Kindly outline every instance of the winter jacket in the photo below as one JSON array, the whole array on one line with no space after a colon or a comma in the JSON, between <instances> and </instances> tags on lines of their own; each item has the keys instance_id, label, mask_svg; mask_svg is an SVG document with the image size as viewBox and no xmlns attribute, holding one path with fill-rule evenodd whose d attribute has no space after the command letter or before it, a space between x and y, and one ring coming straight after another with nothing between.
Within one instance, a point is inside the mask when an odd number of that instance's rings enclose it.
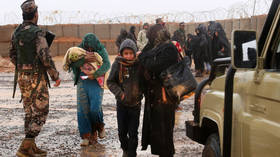
<instances>
[{"instance_id":1,"label":"winter jacket","mask_svg":"<svg viewBox=\"0 0 280 157\"><path fill-rule=\"evenodd\" d=\"M213 51L213 59L220 58L229 57L230 55L230 45L228 40L225 35L220 35L219 33L218 38L216 35L213 39L212 45ZM223 49L224 51L221 50Z\"/></svg>"},{"instance_id":2,"label":"winter jacket","mask_svg":"<svg viewBox=\"0 0 280 157\"><path fill-rule=\"evenodd\" d=\"M144 29L140 31L138 35L137 41L137 45L140 51L144 49L144 48L147 44L148 43L148 39L146 35L146 32L148 32Z\"/></svg>"},{"instance_id":3,"label":"winter jacket","mask_svg":"<svg viewBox=\"0 0 280 157\"><path fill-rule=\"evenodd\" d=\"M175 31L173 36L172 39L174 41L176 41L180 43L181 46L185 51L186 47L186 38L185 31L181 29L179 29Z\"/></svg>"},{"instance_id":4,"label":"winter jacket","mask_svg":"<svg viewBox=\"0 0 280 157\"><path fill-rule=\"evenodd\" d=\"M117 102L118 106L120 104L129 107L135 107L141 105L141 101L143 97L143 91L142 87L143 87L142 83L143 79L142 71L140 66L137 62L131 63L122 57L117 57L113 63L109 77L107 81L107 85L110 91L115 95ZM121 99L123 94L125 95L124 100Z\"/></svg>"}]
</instances>

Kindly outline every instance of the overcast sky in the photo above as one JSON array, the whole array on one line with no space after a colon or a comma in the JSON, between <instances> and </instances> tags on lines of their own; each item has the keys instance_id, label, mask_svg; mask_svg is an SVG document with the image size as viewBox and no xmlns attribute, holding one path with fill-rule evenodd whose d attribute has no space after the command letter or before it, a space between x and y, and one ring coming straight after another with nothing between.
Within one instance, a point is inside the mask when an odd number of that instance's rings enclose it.
<instances>
[{"instance_id":1,"label":"overcast sky","mask_svg":"<svg viewBox=\"0 0 280 157\"><path fill-rule=\"evenodd\" d=\"M126 12L138 14L157 13L164 13L174 11L186 11L190 12L203 11L207 11L212 10L218 8L228 8L232 5L243 1L243 2L248 0L229 0L231 1L225 0L140 0L136 1L130 0L36 0L36 2L39 7L40 11L62 10L69 11L83 10L101 12L99 13L122 12ZM11 11L20 13L20 4L25 0L1 0L1 8L0 12L11 12Z\"/></svg>"},{"instance_id":2,"label":"overcast sky","mask_svg":"<svg viewBox=\"0 0 280 157\"><path fill-rule=\"evenodd\" d=\"M119 23L123 22L126 23L153 22L156 17L164 17L167 21L171 22L186 21L184 22L219 20L233 18L247 17L252 15L254 1L257 1L256 10L256 14L266 14L272 0L139 0L135 1L131 0L35 0L39 8L39 24L46 25L72 23ZM1 0L0 19L0 25L10 24L14 24L22 22L21 11L20 5L25 1L23 0Z\"/></svg>"}]
</instances>

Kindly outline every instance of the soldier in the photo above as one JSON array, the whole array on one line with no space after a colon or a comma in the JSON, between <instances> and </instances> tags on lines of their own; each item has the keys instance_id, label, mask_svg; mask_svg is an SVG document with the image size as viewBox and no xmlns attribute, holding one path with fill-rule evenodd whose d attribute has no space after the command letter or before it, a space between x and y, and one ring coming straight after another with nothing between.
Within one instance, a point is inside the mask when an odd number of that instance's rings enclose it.
<instances>
[{"instance_id":1,"label":"soldier","mask_svg":"<svg viewBox=\"0 0 280 157\"><path fill-rule=\"evenodd\" d=\"M174 41L175 41L179 42L181 47L182 47L183 51L186 52L186 40L185 29L184 22L181 22L179 25L179 29L175 31L173 36L172 39Z\"/></svg>"},{"instance_id":2,"label":"soldier","mask_svg":"<svg viewBox=\"0 0 280 157\"><path fill-rule=\"evenodd\" d=\"M61 81L59 78L59 74L50 55L49 48L46 38L46 32L42 31L37 25L38 15L37 7L34 0L26 0L21 6L23 18L23 23L18 26L13 34L10 52L10 56L11 62L16 66L15 77L15 87L17 82L19 83L19 87L21 91L25 115L25 120L24 124L25 132L25 137L21 144L19 149L16 154L18 157L46 156L47 152L38 148L35 143L35 139L39 134L41 129L46 121L49 110L49 95L48 90L49 82L47 74L48 73L53 81L55 81L54 87L59 86Z\"/></svg>"}]
</instances>

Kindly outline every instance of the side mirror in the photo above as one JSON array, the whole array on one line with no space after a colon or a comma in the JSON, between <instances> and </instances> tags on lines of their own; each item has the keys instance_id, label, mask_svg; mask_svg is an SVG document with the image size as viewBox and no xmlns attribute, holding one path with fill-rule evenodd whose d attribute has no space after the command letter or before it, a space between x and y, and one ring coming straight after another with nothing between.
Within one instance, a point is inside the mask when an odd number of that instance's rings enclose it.
<instances>
[{"instance_id":1,"label":"side mirror","mask_svg":"<svg viewBox=\"0 0 280 157\"><path fill-rule=\"evenodd\" d=\"M233 31L231 43L232 45L232 63L233 67L237 69L241 69L256 68L257 62L257 51L256 32L254 31L250 31L237 30Z\"/></svg>"}]
</instances>

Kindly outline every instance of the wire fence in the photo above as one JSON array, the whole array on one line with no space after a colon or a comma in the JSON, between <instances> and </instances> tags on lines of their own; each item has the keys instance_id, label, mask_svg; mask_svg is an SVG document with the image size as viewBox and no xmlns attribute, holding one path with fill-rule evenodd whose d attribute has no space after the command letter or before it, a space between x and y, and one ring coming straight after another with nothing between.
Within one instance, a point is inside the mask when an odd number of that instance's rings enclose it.
<instances>
[{"instance_id":1,"label":"wire fence","mask_svg":"<svg viewBox=\"0 0 280 157\"><path fill-rule=\"evenodd\" d=\"M247 18L256 15L267 14L270 6L273 0L249 0L245 2L239 2L233 5L229 9L219 8L209 11L193 12L191 13L186 11L184 12L177 12L158 14L137 14L122 13L106 14L102 14L92 11L49 11L39 12L40 16L39 20L39 24L43 25L64 24L98 24L127 23L132 23L134 24L147 22L150 23L154 23L156 18L162 17L165 22L202 22L207 21L228 19L239 18ZM16 24L21 22L22 18L20 14L10 11L12 12L5 13L1 15L2 19L0 17L0 25L11 24Z\"/></svg>"}]
</instances>

